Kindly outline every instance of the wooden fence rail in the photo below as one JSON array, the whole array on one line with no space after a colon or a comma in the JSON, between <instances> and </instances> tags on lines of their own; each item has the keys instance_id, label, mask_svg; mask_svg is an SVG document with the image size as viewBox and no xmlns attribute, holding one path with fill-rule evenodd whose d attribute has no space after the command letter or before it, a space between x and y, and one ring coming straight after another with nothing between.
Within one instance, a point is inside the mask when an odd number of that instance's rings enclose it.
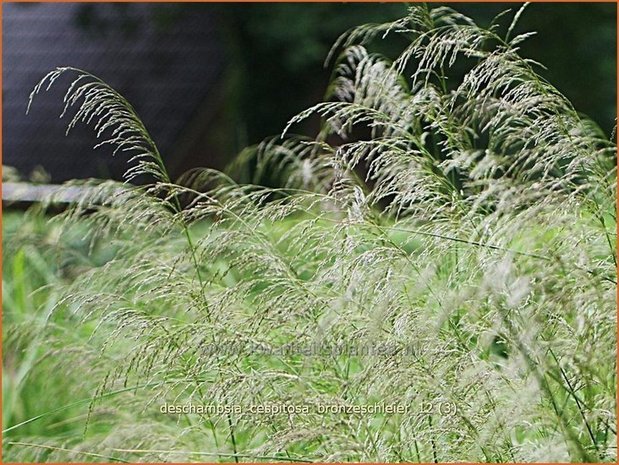
<instances>
[{"instance_id":1,"label":"wooden fence rail","mask_svg":"<svg viewBox=\"0 0 619 465\"><path fill-rule=\"evenodd\" d=\"M60 207L75 203L89 195L100 189L100 187L94 186L75 186L51 184L33 184L25 182L2 182L2 203L3 207L14 208L21 209L36 203L40 203L49 202ZM109 192L113 196L113 190Z\"/></svg>"}]
</instances>

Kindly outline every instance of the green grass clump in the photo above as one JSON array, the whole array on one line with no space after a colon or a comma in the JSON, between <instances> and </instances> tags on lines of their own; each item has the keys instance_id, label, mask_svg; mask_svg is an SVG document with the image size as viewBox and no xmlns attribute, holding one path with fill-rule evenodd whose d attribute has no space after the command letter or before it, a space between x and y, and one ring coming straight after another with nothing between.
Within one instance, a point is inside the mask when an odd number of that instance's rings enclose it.
<instances>
[{"instance_id":1,"label":"green grass clump","mask_svg":"<svg viewBox=\"0 0 619 465\"><path fill-rule=\"evenodd\" d=\"M247 163L280 182L278 188L235 182L229 174L197 169L173 183L154 143L132 107L119 94L93 75L70 68L55 69L36 87L32 97L65 75L76 76L67 92L65 113L77 107L69 128L83 121L94 125L102 140L131 155L127 179L150 174L155 181L140 187L103 181L78 205L55 219L60 239L82 230L86 247L69 263L70 279L54 268L29 281L23 272L48 263L35 248L5 236L16 251L3 257L11 288L4 293L13 310L5 314L5 372L29 372L7 389L10 408L4 423L4 458L13 461L103 460L108 461L378 461L443 462L616 461L615 144L536 71L536 64L518 55L518 45L527 35L513 36L515 22L484 29L452 9L413 6L406 17L389 24L363 26L345 34L334 48L334 76L324 102L293 118L284 132L304 118L321 116L323 129L316 138L284 136L245 151L229 172L236 173ZM386 34L398 34L410 42L394 60L368 52L369 43ZM162 404L188 404L228 408L222 412L161 414ZM405 412L337 412L339 408L382 403L405 407ZM30 401L50 385L57 389L57 405ZM295 406L306 411L255 413L249 406ZM65 256L57 240L48 249Z\"/></svg>"}]
</instances>

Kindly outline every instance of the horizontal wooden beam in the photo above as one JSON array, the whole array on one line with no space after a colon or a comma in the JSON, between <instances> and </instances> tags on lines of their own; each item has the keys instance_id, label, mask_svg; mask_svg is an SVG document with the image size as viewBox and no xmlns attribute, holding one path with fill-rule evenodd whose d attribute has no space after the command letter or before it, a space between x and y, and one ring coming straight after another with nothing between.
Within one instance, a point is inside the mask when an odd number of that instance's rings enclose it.
<instances>
[{"instance_id":1,"label":"horizontal wooden beam","mask_svg":"<svg viewBox=\"0 0 619 465\"><path fill-rule=\"evenodd\" d=\"M48 203L65 205L75 203L89 195L93 194L101 188L97 186L90 186L47 184L35 184L24 182L2 182L2 201L4 206L20 208L24 206L36 203ZM119 192L123 189L119 187Z\"/></svg>"}]
</instances>

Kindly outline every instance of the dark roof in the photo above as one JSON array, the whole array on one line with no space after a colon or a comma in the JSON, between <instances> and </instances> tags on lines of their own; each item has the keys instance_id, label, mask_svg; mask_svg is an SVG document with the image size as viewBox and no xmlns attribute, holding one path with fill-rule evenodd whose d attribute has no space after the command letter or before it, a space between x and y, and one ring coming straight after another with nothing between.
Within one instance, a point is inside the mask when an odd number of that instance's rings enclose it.
<instances>
[{"instance_id":1,"label":"dark roof","mask_svg":"<svg viewBox=\"0 0 619 465\"><path fill-rule=\"evenodd\" d=\"M27 176L38 164L51 174L53 183L73 178L108 177L118 178L126 167L121 155L112 161L109 147L92 151L95 140L91 128L79 127L67 137L63 136L68 120L58 120L62 107L62 97L70 79L59 82L52 90L37 97L29 115L25 114L29 94L36 83L49 71L59 66L70 66L86 70L100 77L124 95L139 113L164 156L174 152L174 147L183 130L197 113L221 78L225 61L218 29L218 17L214 8L208 5L180 8L175 4L108 4L48 3L30 4L6 3L3 8L3 164L16 167L21 174Z\"/></svg>"}]
</instances>

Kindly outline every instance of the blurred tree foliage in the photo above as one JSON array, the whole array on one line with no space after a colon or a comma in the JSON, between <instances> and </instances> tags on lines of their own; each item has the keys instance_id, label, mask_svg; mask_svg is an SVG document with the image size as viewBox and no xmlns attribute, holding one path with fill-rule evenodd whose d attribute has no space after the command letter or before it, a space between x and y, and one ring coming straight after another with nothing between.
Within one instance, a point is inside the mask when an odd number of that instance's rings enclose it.
<instances>
[{"instance_id":1,"label":"blurred tree foliage","mask_svg":"<svg viewBox=\"0 0 619 465\"><path fill-rule=\"evenodd\" d=\"M609 135L616 123L616 91L617 87L616 66L616 4L595 4L575 3L551 13L552 4L534 5L541 13L527 18L527 25L532 29L539 30L540 34L523 47L524 53L536 58L548 67L547 78L569 97L576 108L593 117ZM544 18L552 19L547 24Z\"/></svg>"}]
</instances>

